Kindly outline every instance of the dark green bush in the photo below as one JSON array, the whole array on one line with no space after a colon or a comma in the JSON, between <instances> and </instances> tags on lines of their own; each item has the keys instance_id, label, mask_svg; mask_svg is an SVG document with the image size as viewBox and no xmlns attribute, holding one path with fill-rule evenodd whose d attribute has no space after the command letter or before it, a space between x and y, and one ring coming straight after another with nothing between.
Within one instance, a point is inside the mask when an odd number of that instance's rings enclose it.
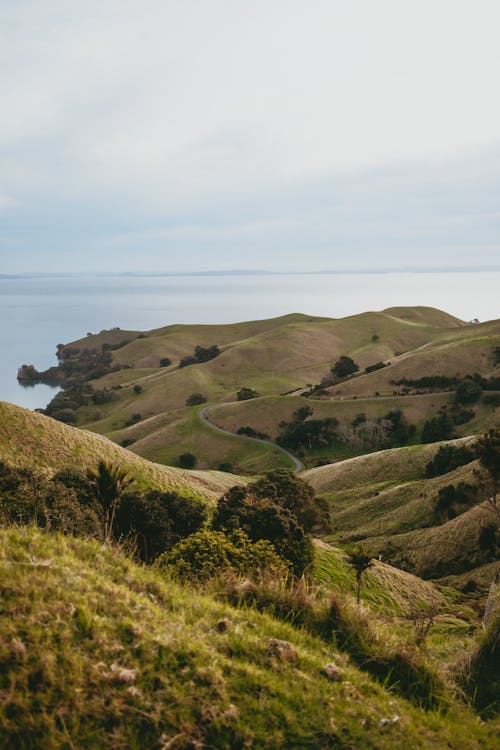
<instances>
[{"instance_id":1,"label":"dark green bush","mask_svg":"<svg viewBox=\"0 0 500 750\"><path fill-rule=\"evenodd\" d=\"M425 475L430 478L442 475L450 472L461 466L465 465L473 461L475 457L473 452L465 446L444 445L446 446L441 446L431 461L429 461L425 468Z\"/></svg>"}]
</instances>

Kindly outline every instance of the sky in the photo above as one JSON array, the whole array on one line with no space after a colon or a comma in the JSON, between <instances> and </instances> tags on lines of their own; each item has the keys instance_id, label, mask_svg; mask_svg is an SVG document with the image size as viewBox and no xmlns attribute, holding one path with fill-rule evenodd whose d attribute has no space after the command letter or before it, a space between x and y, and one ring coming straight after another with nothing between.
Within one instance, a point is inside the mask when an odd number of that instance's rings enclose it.
<instances>
[{"instance_id":1,"label":"sky","mask_svg":"<svg viewBox=\"0 0 500 750\"><path fill-rule=\"evenodd\" d=\"M187 271L240 269L280 271L500 266L500 2L494 0L125 0L0 0L0 273L107 271Z\"/></svg>"}]
</instances>

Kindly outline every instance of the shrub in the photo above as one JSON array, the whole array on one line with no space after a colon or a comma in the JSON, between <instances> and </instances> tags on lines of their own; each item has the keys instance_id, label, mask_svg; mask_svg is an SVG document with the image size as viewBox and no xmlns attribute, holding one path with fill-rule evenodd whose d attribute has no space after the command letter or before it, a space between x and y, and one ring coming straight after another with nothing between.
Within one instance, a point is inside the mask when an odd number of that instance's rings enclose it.
<instances>
[{"instance_id":1,"label":"shrub","mask_svg":"<svg viewBox=\"0 0 500 750\"><path fill-rule=\"evenodd\" d=\"M241 529L255 542L261 539L265 539L271 542L280 556L292 563L295 575L300 576L311 565L313 558L313 548L309 537L292 512L286 508L269 499L253 494L251 488L233 487L218 501L215 513L212 520L212 528L216 530L226 530L231 531Z\"/></svg>"},{"instance_id":2,"label":"shrub","mask_svg":"<svg viewBox=\"0 0 500 750\"><path fill-rule=\"evenodd\" d=\"M389 366L385 363L380 361L371 365L366 367L365 369L365 373L369 373L377 371L384 368L384 367Z\"/></svg>"},{"instance_id":3,"label":"shrub","mask_svg":"<svg viewBox=\"0 0 500 750\"><path fill-rule=\"evenodd\" d=\"M251 388L247 387L243 387L237 392L236 396L238 401L249 400L257 397L261 394Z\"/></svg>"},{"instance_id":4,"label":"shrub","mask_svg":"<svg viewBox=\"0 0 500 750\"><path fill-rule=\"evenodd\" d=\"M114 530L115 537L135 538L138 556L145 562L150 562L167 550L172 548L181 539L199 530L206 519L206 510L200 502L192 499L180 497L174 493L165 493L158 491L151 491L145 495L131 494L124 495L117 511Z\"/></svg>"},{"instance_id":5,"label":"shrub","mask_svg":"<svg viewBox=\"0 0 500 750\"><path fill-rule=\"evenodd\" d=\"M169 552L158 558L158 566L182 579L201 581L220 576L232 571L256 581L267 571L274 576L281 576L287 574L287 565L277 554L272 544L264 540L253 542L240 529L228 535L220 531L212 530L206 530L197 532L182 540Z\"/></svg>"},{"instance_id":6,"label":"shrub","mask_svg":"<svg viewBox=\"0 0 500 750\"><path fill-rule=\"evenodd\" d=\"M166 357L160 359L160 367L168 367L172 362L170 358Z\"/></svg>"},{"instance_id":7,"label":"shrub","mask_svg":"<svg viewBox=\"0 0 500 750\"><path fill-rule=\"evenodd\" d=\"M455 402L459 404L469 404L477 402L481 395L482 389L481 384L468 377L458 383L455 393Z\"/></svg>"},{"instance_id":8,"label":"shrub","mask_svg":"<svg viewBox=\"0 0 500 750\"><path fill-rule=\"evenodd\" d=\"M424 423L422 434L422 442L427 443L436 442L453 438L455 435L454 422L447 413L443 412L438 416L432 418Z\"/></svg>"},{"instance_id":9,"label":"shrub","mask_svg":"<svg viewBox=\"0 0 500 750\"><path fill-rule=\"evenodd\" d=\"M131 415L131 416L125 423L125 427L131 426L138 423L138 422L142 421L143 417L140 413L135 413Z\"/></svg>"},{"instance_id":10,"label":"shrub","mask_svg":"<svg viewBox=\"0 0 500 750\"><path fill-rule=\"evenodd\" d=\"M191 355L189 355L182 358L181 359L179 363L179 368L183 368L190 365L198 363L195 357Z\"/></svg>"},{"instance_id":11,"label":"shrub","mask_svg":"<svg viewBox=\"0 0 500 750\"><path fill-rule=\"evenodd\" d=\"M178 462L180 467L184 469L194 469L197 460L195 455L188 452L186 452L178 456Z\"/></svg>"},{"instance_id":12,"label":"shrub","mask_svg":"<svg viewBox=\"0 0 500 750\"><path fill-rule=\"evenodd\" d=\"M270 436L265 433L260 432L249 426L242 426L236 430L236 434L243 435L263 440L268 440Z\"/></svg>"},{"instance_id":13,"label":"shrub","mask_svg":"<svg viewBox=\"0 0 500 750\"><path fill-rule=\"evenodd\" d=\"M429 461L425 468L425 475L430 478L442 475L450 472L461 466L465 465L474 460L474 453L465 446L442 445L431 461Z\"/></svg>"},{"instance_id":14,"label":"shrub","mask_svg":"<svg viewBox=\"0 0 500 750\"><path fill-rule=\"evenodd\" d=\"M234 465L230 462L223 462L218 465L218 470L224 472L230 473L234 473Z\"/></svg>"},{"instance_id":15,"label":"shrub","mask_svg":"<svg viewBox=\"0 0 500 750\"><path fill-rule=\"evenodd\" d=\"M136 384L133 388L133 392L138 395L142 393L143 391L143 387L138 384Z\"/></svg>"},{"instance_id":16,"label":"shrub","mask_svg":"<svg viewBox=\"0 0 500 750\"><path fill-rule=\"evenodd\" d=\"M206 398L203 394L199 393L192 393L186 400L186 406L191 406L206 403L207 399Z\"/></svg>"}]
</instances>

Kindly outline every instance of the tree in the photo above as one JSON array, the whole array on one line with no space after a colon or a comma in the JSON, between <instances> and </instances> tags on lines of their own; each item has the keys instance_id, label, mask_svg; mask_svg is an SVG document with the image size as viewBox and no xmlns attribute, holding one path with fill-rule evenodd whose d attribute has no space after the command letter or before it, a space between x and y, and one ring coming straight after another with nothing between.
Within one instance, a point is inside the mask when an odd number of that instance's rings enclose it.
<instances>
[{"instance_id":1,"label":"tree","mask_svg":"<svg viewBox=\"0 0 500 750\"><path fill-rule=\"evenodd\" d=\"M236 396L238 401L250 400L259 396L260 394L252 388L248 387L243 387L237 392Z\"/></svg>"},{"instance_id":2,"label":"tree","mask_svg":"<svg viewBox=\"0 0 500 750\"><path fill-rule=\"evenodd\" d=\"M171 363L171 359L167 357L165 357L160 359L160 367L168 367Z\"/></svg>"},{"instance_id":3,"label":"tree","mask_svg":"<svg viewBox=\"0 0 500 750\"><path fill-rule=\"evenodd\" d=\"M332 373L339 378L344 378L349 376L353 374L359 370L359 367L350 357L342 355L337 361L331 369Z\"/></svg>"},{"instance_id":4,"label":"tree","mask_svg":"<svg viewBox=\"0 0 500 750\"><path fill-rule=\"evenodd\" d=\"M481 383L469 377L466 377L458 383L455 393L455 402L458 404L469 404L477 402L481 396L482 390Z\"/></svg>"},{"instance_id":5,"label":"tree","mask_svg":"<svg viewBox=\"0 0 500 750\"><path fill-rule=\"evenodd\" d=\"M471 462L474 458L474 454L465 446L444 445L440 447L438 451L435 455L432 460L428 462L425 468L425 475L430 478L442 475L450 472L461 466Z\"/></svg>"},{"instance_id":6,"label":"tree","mask_svg":"<svg viewBox=\"0 0 500 750\"><path fill-rule=\"evenodd\" d=\"M445 411L440 414L426 421L423 427L421 439L423 443L430 443L453 438L455 435L455 428L454 423L450 416Z\"/></svg>"},{"instance_id":7,"label":"tree","mask_svg":"<svg viewBox=\"0 0 500 750\"><path fill-rule=\"evenodd\" d=\"M367 569L372 566L373 562L372 558L367 554L361 546L359 546L348 553L347 561L354 570L356 574L357 600L358 607L360 603L360 596L362 577Z\"/></svg>"},{"instance_id":8,"label":"tree","mask_svg":"<svg viewBox=\"0 0 500 750\"><path fill-rule=\"evenodd\" d=\"M116 514L115 530L117 535L135 539L138 556L145 562L151 562L162 553L171 548L183 538L199 530L206 519L206 508L198 501L187 498L182 498L171 492L150 491L144 496L133 493L127 494L123 497Z\"/></svg>"},{"instance_id":9,"label":"tree","mask_svg":"<svg viewBox=\"0 0 500 750\"><path fill-rule=\"evenodd\" d=\"M300 576L313 561L313 552L311 540L295 515L291 511L268 498L259 496L253 493L251 488L237 486L230 489L218 502L212 521L212 528L216 530L234 531L240 529L254 542L264 539L272 543L280 556L292 563L295 575Z\"/></svg>"},{"instance_id":10,"label":"tree","mask_svg":"<svg viewBox=\"0 0 500 750\"><path fill-rule=\"evenodd\" d=\"M88 474L88 478L95 497L102 510L104 517L104 541L108 542L112 535L114 522L116 511L122 496L126 488L134 482L135 478L127 474L126 470L101 460L96 469L89 470Z\"/></svg>"},{"instance_id":11,"label":"tree","mask_svg":"<svg viewBox=\"0 0 500 750\"><path fill-rule=\"evenodd\" d=\"M206 403L206 396L200 393L192 393L186 400L186 406L191 406Z\"/></svg>"},{"instance_id":12,"label":"tree","mask_svg":"<svg viewBox=\"0 0 500 750\"><path fill-rule=\"evenodd\" d=\"M298 477L291 471L287 469L275 469L265 473L263 478L259 480L251 486L251 491L256 497L269 499L274 503L285 508L295 515L299 522L307 532L327 532L330 528L330 520L328 504L323 498L317 498L313 489L307 482Z\"/></svg>"},{"instance_id":13,"label":"tree","mask_svg":"<svg viewBox=\"0 0 500 750\"><path fill-rule=\"evenodd\" d=\"M488 433L482 436L477 442L475 448L475 454L479 461L482 467L488 473L491 483L490 505L493 511L499 515L500 509L497 502L497 495L500 482L500 429L491 429Z\"/></svg>"},{"instance_id":14,"label":"tree","mask_svg":"<svg viewBox=\"0 0 500 750\"><path fill-rule=\"evenodd\" d=\"M184 469L193 469L196 464L196 457L193 453L186 452L178 456L179 466Z\"/></svg>"}]
</instances>

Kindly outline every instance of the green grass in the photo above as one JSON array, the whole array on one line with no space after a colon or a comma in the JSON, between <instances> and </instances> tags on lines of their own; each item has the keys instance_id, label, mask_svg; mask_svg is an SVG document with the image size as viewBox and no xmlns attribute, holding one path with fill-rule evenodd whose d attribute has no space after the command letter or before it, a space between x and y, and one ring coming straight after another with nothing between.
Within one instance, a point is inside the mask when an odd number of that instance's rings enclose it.
<instances>
[{"instance_id":1,"label":"green grass","mask_svg":"<svg viewBox=\"0 0 500 750\"><path fill-rule=\"evenodd\" d=\"M424 711L385 689L355 667L333 646L250 608L235 609L208 596L162 579L156 571L137 566L114 549L65 537L48 535L26 528L0 531L0 580L2 616L0 620L0 745L9 750L160 748L311 748L419 748L463 750L494 747L495 726L478 722L467 708L452 704L447 711ZM268 642L273 638L289 641L297 651L298 659L291 663L273 658ZM343 669L343 681L329 682L324 673L324 665L334 661ZM224 619L229 627L219 633L217 623ZM384 726L382 719L400 718Z\"/></svg>"},{"instance_id":2,"label":"green grass","mask_svg":"<svg viewBox=\"0 0 500 750\"><path fill-rule=\"evenodd\" d=\"M191 423L185 402L192 393L202 392L210 402L221 404L214 413L219 423L231 430L248 424L260 431L275 436L283 419L289 419L302 400L285 398L281 394L319 382L340 355L354 356L361 370L379 360L391 361L392 365L381 371L353 378L331 389L333 401L311 401L316 417L336 416L344 429L362 410L369 417L378 418L392 408L402 408L410 422L421 424L452 398L450 394L434 394L404 399L393 395L394 387L388 382L392 377L423 374L426 370L455 373L462 369L485 372L492 367L488 358L500 339L500 331L497 322L470 326L434 308L412 307L365 313L337 320L294 314L275 319L214 326L175 325L139 334L129 332L130 343L113 351L113 362L130 368L95 381L94 388L121 386L116 401L99 406L91 405L78 410L78 425L107 436L119 434L134 414L140 414L144 422L140 450L144 457L162 461L172 461L172 453L158 448L169 421L175 430ZM245 470L261 472L268 468L268 453L257 456L252 445L247 443L248 456L246 461L243 446L229 450L237 464ZM197 344L207 345L218 344L222 354L209 362L180 369L176 366L180 358L191 353ZM214 449L210 452L204 436L200 436L207 465L213 468L217 462L229 460L223 450L229 446L212 433ZM73 346L88 347L120 341L120 332L109 331L74 342ZM245 404L230 404L241 386L251 387L265 397ZM347 457L346 450L332 448L310 455L309 461L321 458L336 460ZM492 424L491 410L479 408L474 425L476 431ZM186 430L183 448L195 454L196 433ZM160 359L168 356L173 362L169 368L159 368ZM386 398L362 400L362 396L373 397L377 390ZM142 393L134 394L134 385L141 385ZM152 418L161 416L161 429ZM465 424L460 429L465 435L470 429Z\"/></svg>"},{"instance_id":3,"label":"green grass","mask_svg":"<svg viewBox=\"0 0 500 750\"><path fill-rule=\"evenodd\" d=\"M147 457L156 462L169 465L177 464L179 455L184 452L192 452L197 458L197 466L201 469L217 468L223 462L230 462L237 473L247 475L261 473L276 467L293 468L292 462L276 448L238 436L225 435L215 431L209 426L201 422L199 416L200 407L192 407L156 417L154 425L139 423L124 430L110 433L110 437L119 442L127 438L136 441L129 447L133 452Z\"/></svg>"},{"instance_id":4,"label":"green grass","mask_svg":"<svg viewBox=\"0 0 500 750\"><path fill-rule=\"evenodd\" d=\"M117 445L103 436L69 426L45 416L4 402L0 402L0 458L9 463L39 470L52 474L65 467L83 470L96 466L101 459L120 465L135 477L139 489L158 489L175 491L184 496L199 498L212 503L231 486L245 482L243 478L222 472L188 471L152 463Z\"/></svg>"}]
</instances>

